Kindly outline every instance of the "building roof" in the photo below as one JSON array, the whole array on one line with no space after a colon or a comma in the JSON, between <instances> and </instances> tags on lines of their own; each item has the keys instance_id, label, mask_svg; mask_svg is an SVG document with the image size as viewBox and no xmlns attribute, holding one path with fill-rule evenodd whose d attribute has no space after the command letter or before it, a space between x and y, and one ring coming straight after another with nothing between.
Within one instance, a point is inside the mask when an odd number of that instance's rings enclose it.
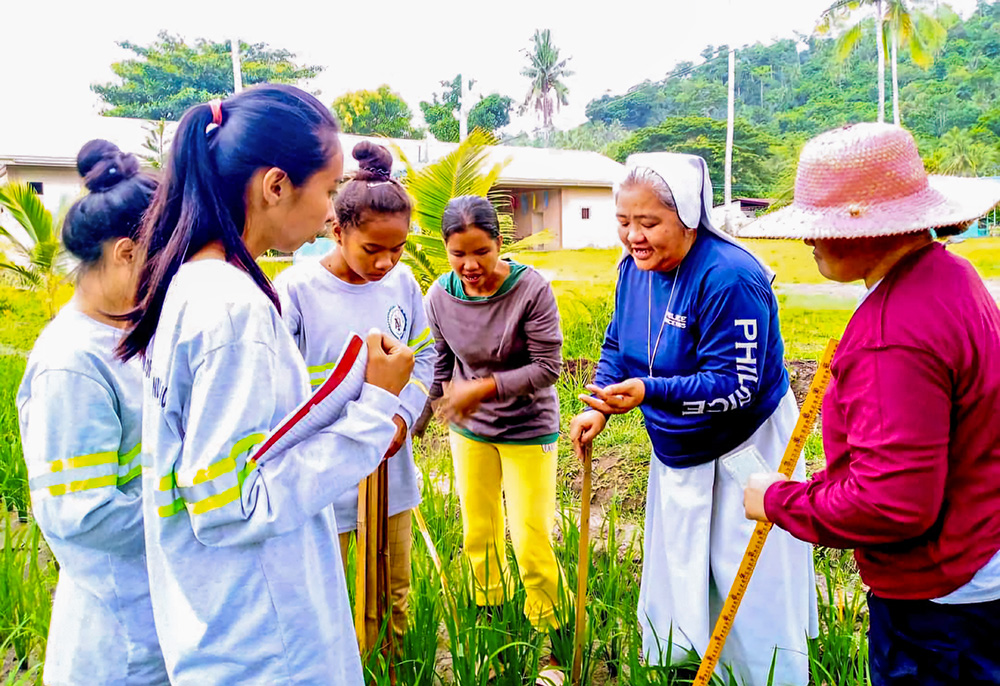
<instances>
[{"instance_id":1,"label":"building roof","mask_svg":"<svg viewBox=\"0 0 1000 686\"><path fill-rule=\"evenodd\" d=\"M145 153L143 146L153 122L139 119L104 117L96 114L74 120L70 123L53 118L23 118L19 125L5 123L0 129L0 169L7 165L28 166L75 167L76 154L85 142L95 138L111 140L123 150L137 154ZM505 146L493 146L490 151L489 160L491 164L507 162L498 184L511 187L556 187L571 186L609 188L625 177L624 166L596 152ZM342 134L341 139L345 147L345 171L355 171L358 165L348 152L359 142L367 140L398 146L414 166L418 168L447 154L456 148L457 144L428 140L410 140L375 138ZM168 133L177 126L168 122Z\"/></svg>"}]
</instances>

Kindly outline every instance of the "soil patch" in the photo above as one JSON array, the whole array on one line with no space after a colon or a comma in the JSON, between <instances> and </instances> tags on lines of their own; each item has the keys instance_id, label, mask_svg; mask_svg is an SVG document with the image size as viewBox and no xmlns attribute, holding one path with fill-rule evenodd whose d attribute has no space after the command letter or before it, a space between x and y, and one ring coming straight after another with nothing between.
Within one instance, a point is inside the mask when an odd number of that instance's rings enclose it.
<instances>
[{"instance_id":1,"label":"soil patch","mask_svg":"<svg viewBox=\"0 0 1000 686\"><path fill-rule=\"evenodd\" d=\"M636 492L634 485L637 479L643 479L648 470L648 465L621 454L613 447L603 451L600 455L595 454L592 464L592 510L599 512L617 496ZM644 508L644 494L636 494L625 497L621 502L622 510L630 512L638 511ZM570 490L579 496L582 490L583 474L582 469L577 469L570 483Z\"/></svg>"},{"instance_id":2,"label":"soil patch","mask_svg":"<svg viewBox=\"0 0 1000 686\"><path fill-rule=\"evenodd\" d=\"M808 393L810 386L818 368L818 363L816 360L804 359L794 359L786 362L790 379L792 389L799 407L801 407L805 398Z\"/></svg>"}]
</instances>

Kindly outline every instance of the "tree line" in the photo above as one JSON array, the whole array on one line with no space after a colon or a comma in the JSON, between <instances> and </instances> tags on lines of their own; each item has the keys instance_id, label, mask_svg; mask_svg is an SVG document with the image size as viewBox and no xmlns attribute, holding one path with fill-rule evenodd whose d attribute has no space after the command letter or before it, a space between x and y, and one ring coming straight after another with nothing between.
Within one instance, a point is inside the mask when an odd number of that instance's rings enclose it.
<instances>
[{"instance_id":1,"label":"tree line","mask_svg":"<svg viewBox=\"0 0 1000 686\"><path fill-rule=\"evenodd\" d=\"M150 46L124 41L117 44L135 55L110 65L118 81L90 86L105 103L103 115L165 121L177 121L186 109L195 104L231 95L235 90L230 41L216 42L200 39L188 43L182 38L162 31ZM522 113L533 107L538 112L543 128L551 129L553 113L568 102L569 89L564 80L573 73L566 67L569 59L561 57L548 29L536 30L523 54L527 62L521 73L529 82L527 94L519 104L512 97L494 92L465 104L469 130L480 129L492 135L510 123L511 112L516 108ZM413 110L386 84L375 89L349 92L337 97L330 105L346 133L422 139L427 132L413 123ZM298 64L293 53L261 43L239 43L241 78L245 85L261 83L296 83L317 77L323 70L323 66ZM440 141L458 142L463 76L457 75L440 83L443 90L419 105L429 132Z\"/></svg>"},{"instance_id":2,"label":"tree line","mask_svg":"<svg viewBox=\"0 0 1000 686\"><path fill-rule=\"evenodd\" d=\"M964 21L945 5L927 8L897 0L881 0L887 6L875 9L875 1L834 3L816 33L738 49L735 85L737 118L734 157L734 190L738 195L782 197L790 193L798 152L804 142L822 131L860 121L875 121L880 117L879 51L889 68L895 51L897 88L890 89L897 99L900 122L914 134L929 171L970 176L1000 175L1000 2L980 0L974 13ZM597 98L587 105L588 122L575 131L577 141L592 138L594 147L621 161L633 152L667 149L706 155L715 177L721 179L725 136L728 46L709 46L701 52L701 63L683 62L660 80L635 85L625 93ZM899 5L915 14L909 23L898 19ZM853 17L843 10L859 9L875 10ZM610 141L606 133L614 126L618 134Z\"/></svg>"},{"instance_id":3,"label":"tree line","mask_svg":"<svg viewBox=\"0 0 1000 686\"><path fill-rule=\"evenodd\" d=\"M945 5L922 0L836 0L818 20L814 33L738 48L735 84L737 115L733 175L734 192L740 196L789 197L798 153L805 140L823 131L853 122L895 118L914 133L930 171L964 175L1000 175L1000 0L979 0L975 11L965 21ZM569 58L562 57L548 30L537 30L522 53L527 92L521 100L496 92L471 99L465 108L469 130L481 129L507 144L600 151L622 162L632 152L670 150L704 155L715 178L722 181L727 101L727 46L706 45L698 61L680 62L659 80L642 82L617 95L605 95L587 103L587 123L568 131L556 130L551 121L555 110L568 103ZM111 65L121 82L92 86L108 105L106 115L173 120L192 104L232 93L233 80L228 43L197 41L190 44L164 33L149 47L123 43L136 57ZM407 138L431 135L442 141L458 141L463 75L440 81L441 90L418 104L426 130L414 123L414 111L389 85L340 95L330 104L346 132ZM241 44L243 82L297 82L316 77L323 67L297 64L294 54L262 44ZM499 135L515 110L522 112L537 111L541 125L533 134Z\"/></svg>"}]
</instances>

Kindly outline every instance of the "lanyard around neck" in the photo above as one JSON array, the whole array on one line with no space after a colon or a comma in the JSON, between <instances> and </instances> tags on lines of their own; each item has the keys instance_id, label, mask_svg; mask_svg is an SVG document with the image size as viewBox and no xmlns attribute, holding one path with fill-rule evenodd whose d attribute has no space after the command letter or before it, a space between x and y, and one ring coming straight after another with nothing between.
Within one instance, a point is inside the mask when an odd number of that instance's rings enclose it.
<instances>
[{"instance_id":1,"label":"lanyard around neck","mask_svg":"<svg viewBox=\"0 0 1000 686\"><path fill-rule=\"evenodd\" d=\"M647 333L647 353L649 372L649 376L652 377L653 373L654 362L658 349L667 318L667 314L672 312L672 307L676 286L679 280L680 268L679 264L675 271L672 285L666 308L656 340L655 344L651 344L652 300L652 271L649 272L647 281L648 287Z\"/></svg>"}]
</instances>

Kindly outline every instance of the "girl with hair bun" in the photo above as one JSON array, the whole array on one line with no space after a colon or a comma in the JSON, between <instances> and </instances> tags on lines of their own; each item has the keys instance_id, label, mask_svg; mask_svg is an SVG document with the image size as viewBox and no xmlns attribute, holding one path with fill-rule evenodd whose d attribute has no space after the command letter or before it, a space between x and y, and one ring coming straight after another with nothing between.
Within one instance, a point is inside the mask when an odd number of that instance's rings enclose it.
<instances>
[{"instance_id":1,"label":"girl with hair bun","mask_svg":"<svg viewBox=\"0 0 1000 686\"><path fill-rule=\"evenodd\" d=\"M81 148L76 165L90 193L71 206L61 236L68 251L79 260L76 294L41 333L30 355L17 400L24 454L28 469L33 514L60 566L49 631L43 681L53 686L92 684L164 685L169 684L155 629L145 559L141 481L142 370L137 361L122 363L113 357L122 330L121 316L133 308L135 243L142 219L158 183L140 171L136 157L124 154L109 141L92 140Z\"/></svg>"},{"instance_id":2,"label":"girl with hair bun","mask_svg":"<svg viewBox=\"0 0 1000 686\"><path fill-rule=\"evenodd\" d=\"M131 327L118 350L126 358L144 355L143 496L152 602L162 649L173 686L332 684L361 686L363 677L337 541L333 503L377 468L395 436L399 399L413 366L411 351L381 334L368 335L364 390L330 426L284 450L268 452L259 462L250 459L270 431L309 398L309 373L281 317L277 294L255 260L271 247L290 253L321 232L333 216L332 199L344 171L336 120L315 97L289 85L264 85L245 90L230 99L191 107L179 122L164 180L146 220L141 245L145 255Z\"/></svg>"},{"instance_id":3,"label":"girl with hair bun","mask_svg":"<svg viewBox=\"0 0 1000 686\"><path fill-rule=\"evenodd\" d=\"M360 168L354 178L342 187L335 198L334 250L320 260L300 263L281 273L276 281L284 318L308 366L313 387L322 384L352 330L376 328L413 350L415 363L413 375L400 395L400 407L393 418L397 431L388 452L389 498L388 530L392 611L391 629L399 639L407 625L406 607L410 583L411 509L419 504L420 496L409 431L422 412L433 375L435 342L424 312L421 290L408 267L399 264L410 226L412 203L404 187L391 177L392 157L384 147L365 141L352 150ZM356 490L345 491L334 504L342 559L345 565L351 532L356 530L358 498ZM366 629L373 643L381 627L368 617Z\"/></svg>"}]
</instances>

